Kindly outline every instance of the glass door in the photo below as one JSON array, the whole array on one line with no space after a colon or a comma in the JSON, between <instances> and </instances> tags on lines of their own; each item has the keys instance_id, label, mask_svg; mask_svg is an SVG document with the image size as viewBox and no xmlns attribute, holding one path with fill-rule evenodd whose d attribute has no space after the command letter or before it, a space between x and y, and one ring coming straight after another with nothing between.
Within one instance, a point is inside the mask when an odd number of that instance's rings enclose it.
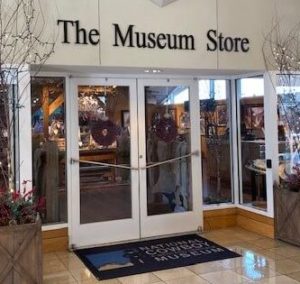
<instances>
[{"instance_id":1,"label":"glass door","mask_svg":"<svg viewBox=\"0 0 300 284\"><path fill-rule=\"evenodd\" d=\"M72 184L71 217L71 243L76 247L123 241L133 239L138 239L140 235L139 224L138 164L137 113L136 80L96 79L74 79L72 93L73 97L70 101L71 149L72 154L71 163Z\"/></svg>"},{"instance_id":2,"label":"glass door","mask_svg":"<svg viewBox=\"0 0 300 284\"><path fill-rule=\"evenodd\" d=\"M200 211L201 199L199 174L201 170L199 150L200 142L199 100L197 94L197 81L157 80L143 80L138 82L139 102L138 102L140 165L140 191L141 223L141 236L146 237L178 233L197 230L202 224Z\"/></svg>"}]
</instances>

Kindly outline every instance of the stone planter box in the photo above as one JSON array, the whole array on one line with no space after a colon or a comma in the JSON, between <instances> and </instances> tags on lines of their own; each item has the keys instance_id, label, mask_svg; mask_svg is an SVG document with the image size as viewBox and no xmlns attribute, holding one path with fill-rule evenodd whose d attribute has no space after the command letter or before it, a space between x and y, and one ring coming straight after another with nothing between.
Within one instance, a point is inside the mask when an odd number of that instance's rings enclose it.
<instances>
[{"instance_id":1,"label":"stone planter box","mask_svg":"<svg viewBox=\"0 0 300 284\"><path fill-rule=\"evenodd\" d=\"M278 186L274 186L274 197L275 207L274 205L275 213L275 237L280 240L288 242L292 244L300 246L300 191L296 192L285 189L278 188Z\"/></svg>"},{"instance_id":2,"label":"stone planter box","mask_svg":"<svg viewBox=\"0 0 300 284\"><path fill-rule=\"evenodd\" d=\"M42 256L42 246L41 225L41 221L38 219L36 223L32 224L16 225L12 226L0 227L0 284L7 284L19 283L26 284L37 284L42 283L43 279L42 270L42 265L43 261Z\"/></svg>"}]
</instances>

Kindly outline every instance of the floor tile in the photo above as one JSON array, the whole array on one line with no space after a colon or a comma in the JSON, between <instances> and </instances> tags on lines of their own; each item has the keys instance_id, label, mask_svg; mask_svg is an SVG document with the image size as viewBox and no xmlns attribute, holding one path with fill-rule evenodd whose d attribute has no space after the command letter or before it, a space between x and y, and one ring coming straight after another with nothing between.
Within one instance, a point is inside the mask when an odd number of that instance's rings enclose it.
<instances>
[{"instance_id":1,"label":"floor tile","mask_svg":"<svg viewBox=\"0 0 300 284\"><path fill-rule=\"evenodd\" d=\"M186 267L186 268L190 270L196 274L203 274L211 272L222 271L239 267L246 266L244 265L250 264L254 265L255 262L242 257L237 257L239 258L234 258L217 261L207 262L194 265Z\"/></svg>"},{"instance_id":2,"label":"floor tile","mask_svg":"<svg viewBox=\"0 0 300 284\"><path fill-rule=\"evenodd\" d=\"M282 274L286 274L295 272L299 272L300 270L300 263L298 263L292 260L288 259L283 259L285 260L280 260L276 261L272 264L270 264L270 267L276 271Z\"/></svg>"},{"instance_id":3,"label":"floor tile","mask_svg":"<svg viewBox=\"0 0 300 284\"><path fill-rule=\"evenodd\" d=\"M228 246L228 249L237 253L244 257L246 257L250 258L255 259L256 256L263 256L263 254L264 250L260 249L255 249L242 247L237 245L238 246Z\"/></svg>"},{"instance_id":4,"label":"floor tile","mask_svg":"<svg viewBox=\"0 0 300 284\"><path fill-rule=\"evenodd\" d=\"M290 274L287 274L287 276L295 280L299 281L300 284L300 270L299 272L295 272Z\"/></svg>"},{"instance_id":5,"label":"floor tile","mask_svg":"<svg viewBox=\"0 0 300 284\"><path fill-rule=\"evenodd\" d=\"M300 256L300 248L295 246L287 245L286 246L282 246L275 248L269 250L272 251L276 253L277 254L287 257Z\"/></svg>"},{"instance_id":6,"label":"floor tile","mask_svg":"<svg viewBox=\"0 0 300 284\"><path fill-rule=\"evenodd\" d=\"M164 281L171 280L179 278L183 278L188 276L192 276L195 275L194 273L189 270L185 268L174 268L176 269L172 269L159 271L154 272L155 275L159 278Z\"/></svg>"},{"instance_id":7,"label":"floor tile","mask_svg":"<svg viewBox=\"0 0 300 284\"><path fill-rule=\"evenodd\" d=\"M142 273L144 274L139 274L125 277L119 278L117 279L123 284L141 284L156 283L161 281L161 279L156 276L152 273Z\"/></svg>"},{"instance_id":8,"label":"floor tile","mask_svg":"<svg viewBox=\"0 0 300 284\"><path fill-rule=\"evenodd\" d=\"M270 278L265 279L257 282L254 283L256 284L299 284L299 282L291 278L284 275L280 276L278 276Z\"/></svg>"},{"instance_id":9,"label":"floor tile","mask_svg":"<svg viewBox=\"0 0 300 284\"><path fill-rule=\"evenodd\" d=\"M261 235L256 234L256 233L245 231L240 231L242 232L238 232L234 235L237 237L245 241L257 240L261 238Z\"/></svg>"},{"instance_id":10,"label":"floor tile","mask_svg":"<svg viewBox=\"0 0 300 284\"><path fill-rule=\"evenodd\" d=\"M47 261L50 260L54 260L52 259L56 260L58 258L56 254L57 253L46 253L44 254L43 255L43 259Z\"/></svg>"},{"instance_id":11,"label":"floor tile","mask_svg":"<svg viewBox=\"0 0 300 284\"><path fill-rule=\"evenodd\" d=\"M44 261L43 266L43 275L46 276L53 274L62 273L62 272L66 272L68 271L67 269L62 262L59 261L61 260L58 260L53 262L53 261L46 263Z\"/></svg>"},{"instance_id":12,"label":"floor tile","mask_svg":"<svg viewBox=\"0 0 300 284\"><path fill-rule=\"evenodd\" d=\"M230 246L235 247L239 247L252 250L253 251L260 251L262 248L258 246L256 246L255 241L239 241L241 242L236 242L232 245Z\"/></svg>"},{"instance_id":13,"label":"floor tile","mask_svg":"<svg viewBox=\"0 0 300 284\"><path fill-rule=\"evenodd\" d=\"M65 251L61 251L55 252L56 256L59 258L65 258L71 256L75 256L75 255L72 251L66 250Z\"/></svg>"},{"instance_id":14,"label":"floor tile","mask_svg":"<svg viewBox=\"0 0 300 284\"><path fill-rule=\"evenodd\" d=\"M209 282L202 278L196 275L192 275L187 277L181 278L165 281L165 283L170 284L209 284Z\"/></svg>"},{"instance_id":15,"label":"floor tile","mask_svg":"<svg viewBox=\"0 0 300 284\"><path fill-rule=\"evenodd\" d=\"M211 272L228 270L229 269L225 267L218 262L209 262L207 263L203 263L190 266L186 267L188 269L194 273L197 274L203 274Z\"/></svg>"},{"instance_id":16,"label":"floor tile","mask_svg":"<svg viewBox=\"0 0 300 284\"><path fill-rule=\"evenodd\" d=\"M256 240L253 242L255 245L264 249L268 249L275 248L282 246L284 246L285 243L284 243L280 241L268 238L262 238L257 240Z\"/></svg>"},{"instance_id":17,"label":"floor tile","mask_svg":"<svg viewBox=\"0 0 300 284\"><path fill-rule=\"evenodd\" d=\"M234 269L235 272L253 281L257 281L262 280L266 278L270 278L272 277L279 276L280 274L274 270L273 270L269 267L259 267L255 265L251 266L252 265L247 265L249 266L241 267Z\"/></svg>"},{"instance_id":18,"label":"floor tile","mask_svg":"<svg viewBox=\"0 0 300 284\"><path fill-rule=\"evenodd\" d=\"M85 267L81 268L77 268L69 270L72 275L75 279L81 283L82 281L95 280L97 280L96 279L92 273L91 274L90 270Z\"/></svg>"},{"instance_id":19,"label":"floor tile","mask_svg":"<svg viewBox=\"0 0 300 284\"><path fill-rule=\"evenodd\" d=\"M219 283L226 284L232 284L249 283L250 281L251 280L235 272L230 270L226 270L226 271L213 272L205 274L201 274L200 276L208 281L213 284L221 284Z\"/></svg>"},{"instance_id":20,"label":"floor tile","mask_svg":"<svg viewBox=\"0 0 300 284\"><path fill-rule=\"evenodd\" d=\"M258 255L271 259L276 260L280 260L288 258L284 255L276 253L278 252L273 250L275 249L262 249L260 250L255 250L257 254Z\"/></svg>"},{"instance_id":21,"label":"floor tile","mask_svg":"<svg viewBox=\"0 0 300 284\"><path fill-rule=\"evenodd\" d=\"M300 263L300 256L297 256L293 257L289 258L289 259L294 261L298 263Z\"/></svg>"},{"instance_id":22,"label":"floor tile","mask_svg":"<svg viewBox=\"0 0 300 284\"><path fill-rule=\"evenodd\" d=\"M87 280L83 280L82 282L78 281L78 283L83 284L121 284L121 283L118 279L104 280L91 279Z\"/></svg>"},{"instance_id":23,"label":"floor tile","mask_svg":"<svg viewBox=\"0 0 300 284\"><path fill-rule=\"evenodd\" d=\"M57 266L63 264L60 259L56 256L54 257L43 257L43 267L48 267Z\"/></svg>"},{"instance_id":24,"label":"floor tile","mask_svg":"<svg viewBox=\"0 0 300 284\"><path fill-rule=\"evenodd\" d=\"M76 256L70 255L72 256L70 256L66 258L62 258L60 259L61 261L65 266L68 270L77 270L85 268L85 266L80 259Z\"/></svg>"},{"instance_id":25,"label":"floor tile","mask_svg":"<svg viewBox=\"0 0 300 284\"><path fill-rule=\"evenodd\" d=\"M66 272L62 273L58 273L46 276L44 276L43 283L44 284L69 284L77 283L77 282L69 272Z\"/></svg>"}]
</instances>

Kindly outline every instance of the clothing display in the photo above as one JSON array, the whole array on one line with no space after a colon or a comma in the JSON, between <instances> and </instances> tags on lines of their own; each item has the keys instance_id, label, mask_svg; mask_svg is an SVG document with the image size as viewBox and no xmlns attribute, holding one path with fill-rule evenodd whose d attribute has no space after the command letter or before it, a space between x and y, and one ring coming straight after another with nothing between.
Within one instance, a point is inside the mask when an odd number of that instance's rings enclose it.
<instances>
[{"instance_id":1,"label":"clothing display","mask_svg":"<svg viewBox=\"0 0 300 284\"><path fill-rule=\"evenodd\" d=\"M186 210L188 207L187 201L188 189L188 167L187 158L183 158L174 162L174 171L176 178L176 197L177 195L176 202L177 206L180 206L181 203L178 196L181 195L182 199L183 206ZM187 151L187 143L184 139L183 141L177 141L174 143L175 149L175 157L180 157L188 154Z\"/></svg>"},{"instance_id":2,"label":"clothing display","mask_svg":"<svg viewBox=\"0 0 300 284\"><path fill-rule=\"evenodd\" d=\"M183 158L169 163L165 163L155 167L151 168L147 170L149 192L148 197L148 202L153 202L155 193L161 193L163 197L163 202L168 203L171 211L176 212L188 211L189 180L188 169L189 165L187 158ZM157 140L153 139L153 136L149 136L147 140L147 162L152 163L161 162L188 154L188 142L180 135L175 141L168 143L161 140Z\"/></svg>"},{"instance_id":3,"label":"clothing display","mask_svg":"<svg viewBox=\"0 0 300 284\"><path fill-rule=\"evenodd\" d=\"M159 175L158 180L153 187L152 192L153 193L160 192L167 193L171 193L175 191L176 183L176 177L173 171L172 172L172 167L170 163L166 163L159 166L158 165L159 171ZM169 144L163 141L159 140L157 143L157 150L158 162L160 161L164 161L170 158L170 149Z\"/></svg>"},{"instance_id":4,"label":"clothing display","mask_svg":"<svg viewBox=\"0 0 300 284\"><path fill-rule=\"evenodd\" d=\"M59 198L58 194L59 182L59 150L55 141L47 140L41 147L35 150L34 155L35 186L37 191L37 197L45 197L46 201L46 214L45 219L49 222L59 222L60 218L59 213Z\"/></svg>"}]
</instances>

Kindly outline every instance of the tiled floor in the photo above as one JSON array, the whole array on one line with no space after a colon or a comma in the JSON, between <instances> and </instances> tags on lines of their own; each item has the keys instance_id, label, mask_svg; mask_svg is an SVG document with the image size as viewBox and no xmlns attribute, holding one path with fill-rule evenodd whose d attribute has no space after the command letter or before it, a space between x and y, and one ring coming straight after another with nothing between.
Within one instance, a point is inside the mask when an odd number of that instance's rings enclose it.
<instances>
[{"instance_id":1,"label":"tiled floor","mask_svg":"<svg viewBox=\"0 0 300 284\"><path fill-rule=\"evenodd\" d=\"M112 280L101 281L97 281L89 271L74 254L66 252L44 254L44 283L59 284L76 283L93 284L91 283L114 284L145 284L149 283L162 284L224 284L247 283L272 284L291 284L300 283L300 247L295 247L279 241L275 241L247 231L239 228L232 228L205 233L203 236L243 255L239 258L204 263L191 266L125 277Z\"/></svg>"}]
</instances>

